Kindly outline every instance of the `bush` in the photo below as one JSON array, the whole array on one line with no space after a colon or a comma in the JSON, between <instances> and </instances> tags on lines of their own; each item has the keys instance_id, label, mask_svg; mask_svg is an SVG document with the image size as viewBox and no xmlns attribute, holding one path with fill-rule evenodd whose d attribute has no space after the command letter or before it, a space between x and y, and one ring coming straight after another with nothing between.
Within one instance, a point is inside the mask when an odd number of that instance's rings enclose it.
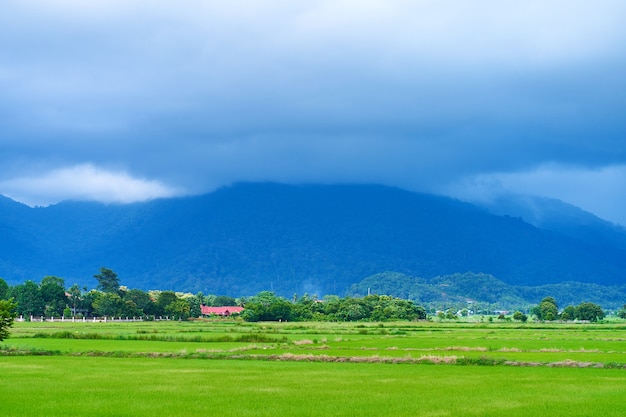
<instances>
[{"instance_id":1,"label":"bush","mask_svg":"<svg viewBox=\"0 0 626 417\"><path fill-rule=\"evenodd\" d=\"M513 319L517 321L520 321L525 323L528 319L528 316L525 314L519 311L516 311L513 315Z\"/></svg>"}]
</instances>

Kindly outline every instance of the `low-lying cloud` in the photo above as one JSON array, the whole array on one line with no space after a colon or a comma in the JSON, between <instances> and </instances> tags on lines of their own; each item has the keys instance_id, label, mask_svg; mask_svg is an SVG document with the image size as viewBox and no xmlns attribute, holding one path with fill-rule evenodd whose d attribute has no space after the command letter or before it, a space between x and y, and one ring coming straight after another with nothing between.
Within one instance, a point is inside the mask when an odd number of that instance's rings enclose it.
<instances>
[{"instance_id":1,"label":"low-lying cloud","mask_svg":"<svg viewBox=\"0 0 626 417\"><path fill-rule=\"evenodd\" d=\"M490 173L469 178L448 187L447 193L462 199L481 202L488 202L502 195L512 194L531 195L554 198L576 205L603 218L611 220L622 225L626 225L626 215L623 209L626 205L626 165L620 165L608 166L596 169L586 169L555 164L548 164L528 171L509 173Z\"/></svg>"},{"instance_id":2,"label":"low-lying cloud","mask_svg":"<svg viewBox=\"0 0 626 417\"><path fill-rule=\"evenodd\" d=\"M129 203L148 200L161 197L172 197L180 194L181 190L169 187L156 181L134 178L123 172L106 171L90 164L84 164L72 167L57 169L37 176L23 177L0 182L0 189L4 190L4 194L15 200L31 206L43 206L65 200L77 200L98 201L108 203Z\"/></svg>"}]
</instances>

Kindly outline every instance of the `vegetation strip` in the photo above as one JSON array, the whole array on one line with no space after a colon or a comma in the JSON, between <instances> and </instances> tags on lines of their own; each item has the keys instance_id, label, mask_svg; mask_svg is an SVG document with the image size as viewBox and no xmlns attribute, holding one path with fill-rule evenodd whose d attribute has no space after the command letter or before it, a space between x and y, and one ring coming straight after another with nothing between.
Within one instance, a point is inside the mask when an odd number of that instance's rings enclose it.
<instances>
[{"instance_id":1,"label":"vegetation strip","mask_svg":"<svg viewBox=\"0 0 626 417\"><path fill-rule=\"evenodd\" d=\"M82 333L78 332L62 331L63 332L49 333L39 332L32 335L32 338L76 339L91 340L130 340L153 341L176 342L203 342L201 343L221 342L267 343L288 342L286 337L279 338L273 337L258 333L250 333L233 336L228 335L211 337L197 336L182 336L160 335L155 334L147 335L143 334L133 335L97 333Z\"/></svg>"},{"instance_id":2,"label":"vegetation strip","mask_svg":"<svg viewBox=\"0 0 626 417\"><path fill-rule=\"evenodd\" d=\"M254 354L245 354L221 351L171 352L125 352L115 351L109 352L103 351L67 352L33 349L18 349L2 347L0 355L5 356L68 356L101 357L136 358L160 358L240 360L314 362L361 363L446 365L482 366L553 367L599 368L626 369L626 364L611 362L607 363L597 362L585 362L570 360L551 362L529 362L490 358L486 357L474 358L451 356L441 356L427 355L416 358L409 357L369 356L338 356L288 353L264 355Z\"/></svg>"},{"instance_id":3,"label":"vegetation strip","mask_svg":"<svg viewBox=\"0 0 626 417\"><path fill-rule=\"evenodd\" d=\"M182 320L211 316L239 316L247 322L272 321L334 321L349 322L356 321L377 322L422 320L427 318L448 321L473 316L492 321L495 317L502 321L561 321L596 322L604 320L607 314L600 305L585 300L577 305L559 306L553 296L545 296L537 306L516 297L518 301L510 305L511 298L502 296L489 302L481 302L482 295L446 297L442 300L424 303L402 291L380 284L397 281L397 273L380 273L372 283L368 281L367 290L353 288L348 296L342 297L328 294L322 298L306 294L287 299L270 291L262 291L251 297L234 298L227 296L181 293L170 291L130 289L122 285L115 271L103 266L94 277L98 281L97 289L88 290L75 284L67 289L64 278L46 275L39 284L31 280L11 287L0 277L0 300L13 300L16 304L10 308L0 305L0 311L14 312L19 319L28 321L69 320L120 321L175 319ZM490 280L480 274L455 275L442 278L438 285L452 292L455 284L464 283L464 287L491 289ZM620 310L613 300L610 308L617 317L626 318L626 304ZM0 341L6 324L0 323Z\"/></svg>"}]
</instances>

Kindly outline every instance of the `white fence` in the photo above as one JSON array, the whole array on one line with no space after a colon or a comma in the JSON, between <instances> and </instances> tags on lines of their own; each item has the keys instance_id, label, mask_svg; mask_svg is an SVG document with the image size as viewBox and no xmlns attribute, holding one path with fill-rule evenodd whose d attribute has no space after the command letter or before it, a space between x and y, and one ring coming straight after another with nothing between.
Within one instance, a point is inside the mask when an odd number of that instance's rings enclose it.
<instances>
[{"instance_id":1,"label":"white fence","mask_svg":"<svg viewBox=\"0 0 626 417\"><path fill-rule=\"evenodd\" d=\"M75 318L77 317L56 317L34 316L20 316L14 320L21 322L27 321L36 322L93 322L91 323L100 322L140 322L146 320L144 317L89 317ZM172 320L174 319L167 316L164 317L160 316L158 317L150 318L151 321L163 321Z\"/></svg>"}]
</instances>

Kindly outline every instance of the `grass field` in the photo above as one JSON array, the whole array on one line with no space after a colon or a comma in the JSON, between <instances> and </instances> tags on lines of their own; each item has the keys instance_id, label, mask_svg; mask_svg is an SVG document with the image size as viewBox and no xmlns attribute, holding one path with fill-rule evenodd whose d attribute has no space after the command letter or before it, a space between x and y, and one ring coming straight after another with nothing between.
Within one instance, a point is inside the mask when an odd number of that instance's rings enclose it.
<instances>
[{"instance_id":1,"label":"grass field","mask_svg":"<svg viewBox=\"0 0 626 417\"><path fill-rule=\"evenodd\" d=\"M503 416L626 416L626 327L623 323L588 325L489 323L407 323L363 324L325 323L249 323L218 321L212 322L76 323L16 323L11 338L0 344L0 416L44 416L79 415L102 416L200 416L215 415L236 416L319 415L342 416Z\"/></svg>"}]
</instances>

